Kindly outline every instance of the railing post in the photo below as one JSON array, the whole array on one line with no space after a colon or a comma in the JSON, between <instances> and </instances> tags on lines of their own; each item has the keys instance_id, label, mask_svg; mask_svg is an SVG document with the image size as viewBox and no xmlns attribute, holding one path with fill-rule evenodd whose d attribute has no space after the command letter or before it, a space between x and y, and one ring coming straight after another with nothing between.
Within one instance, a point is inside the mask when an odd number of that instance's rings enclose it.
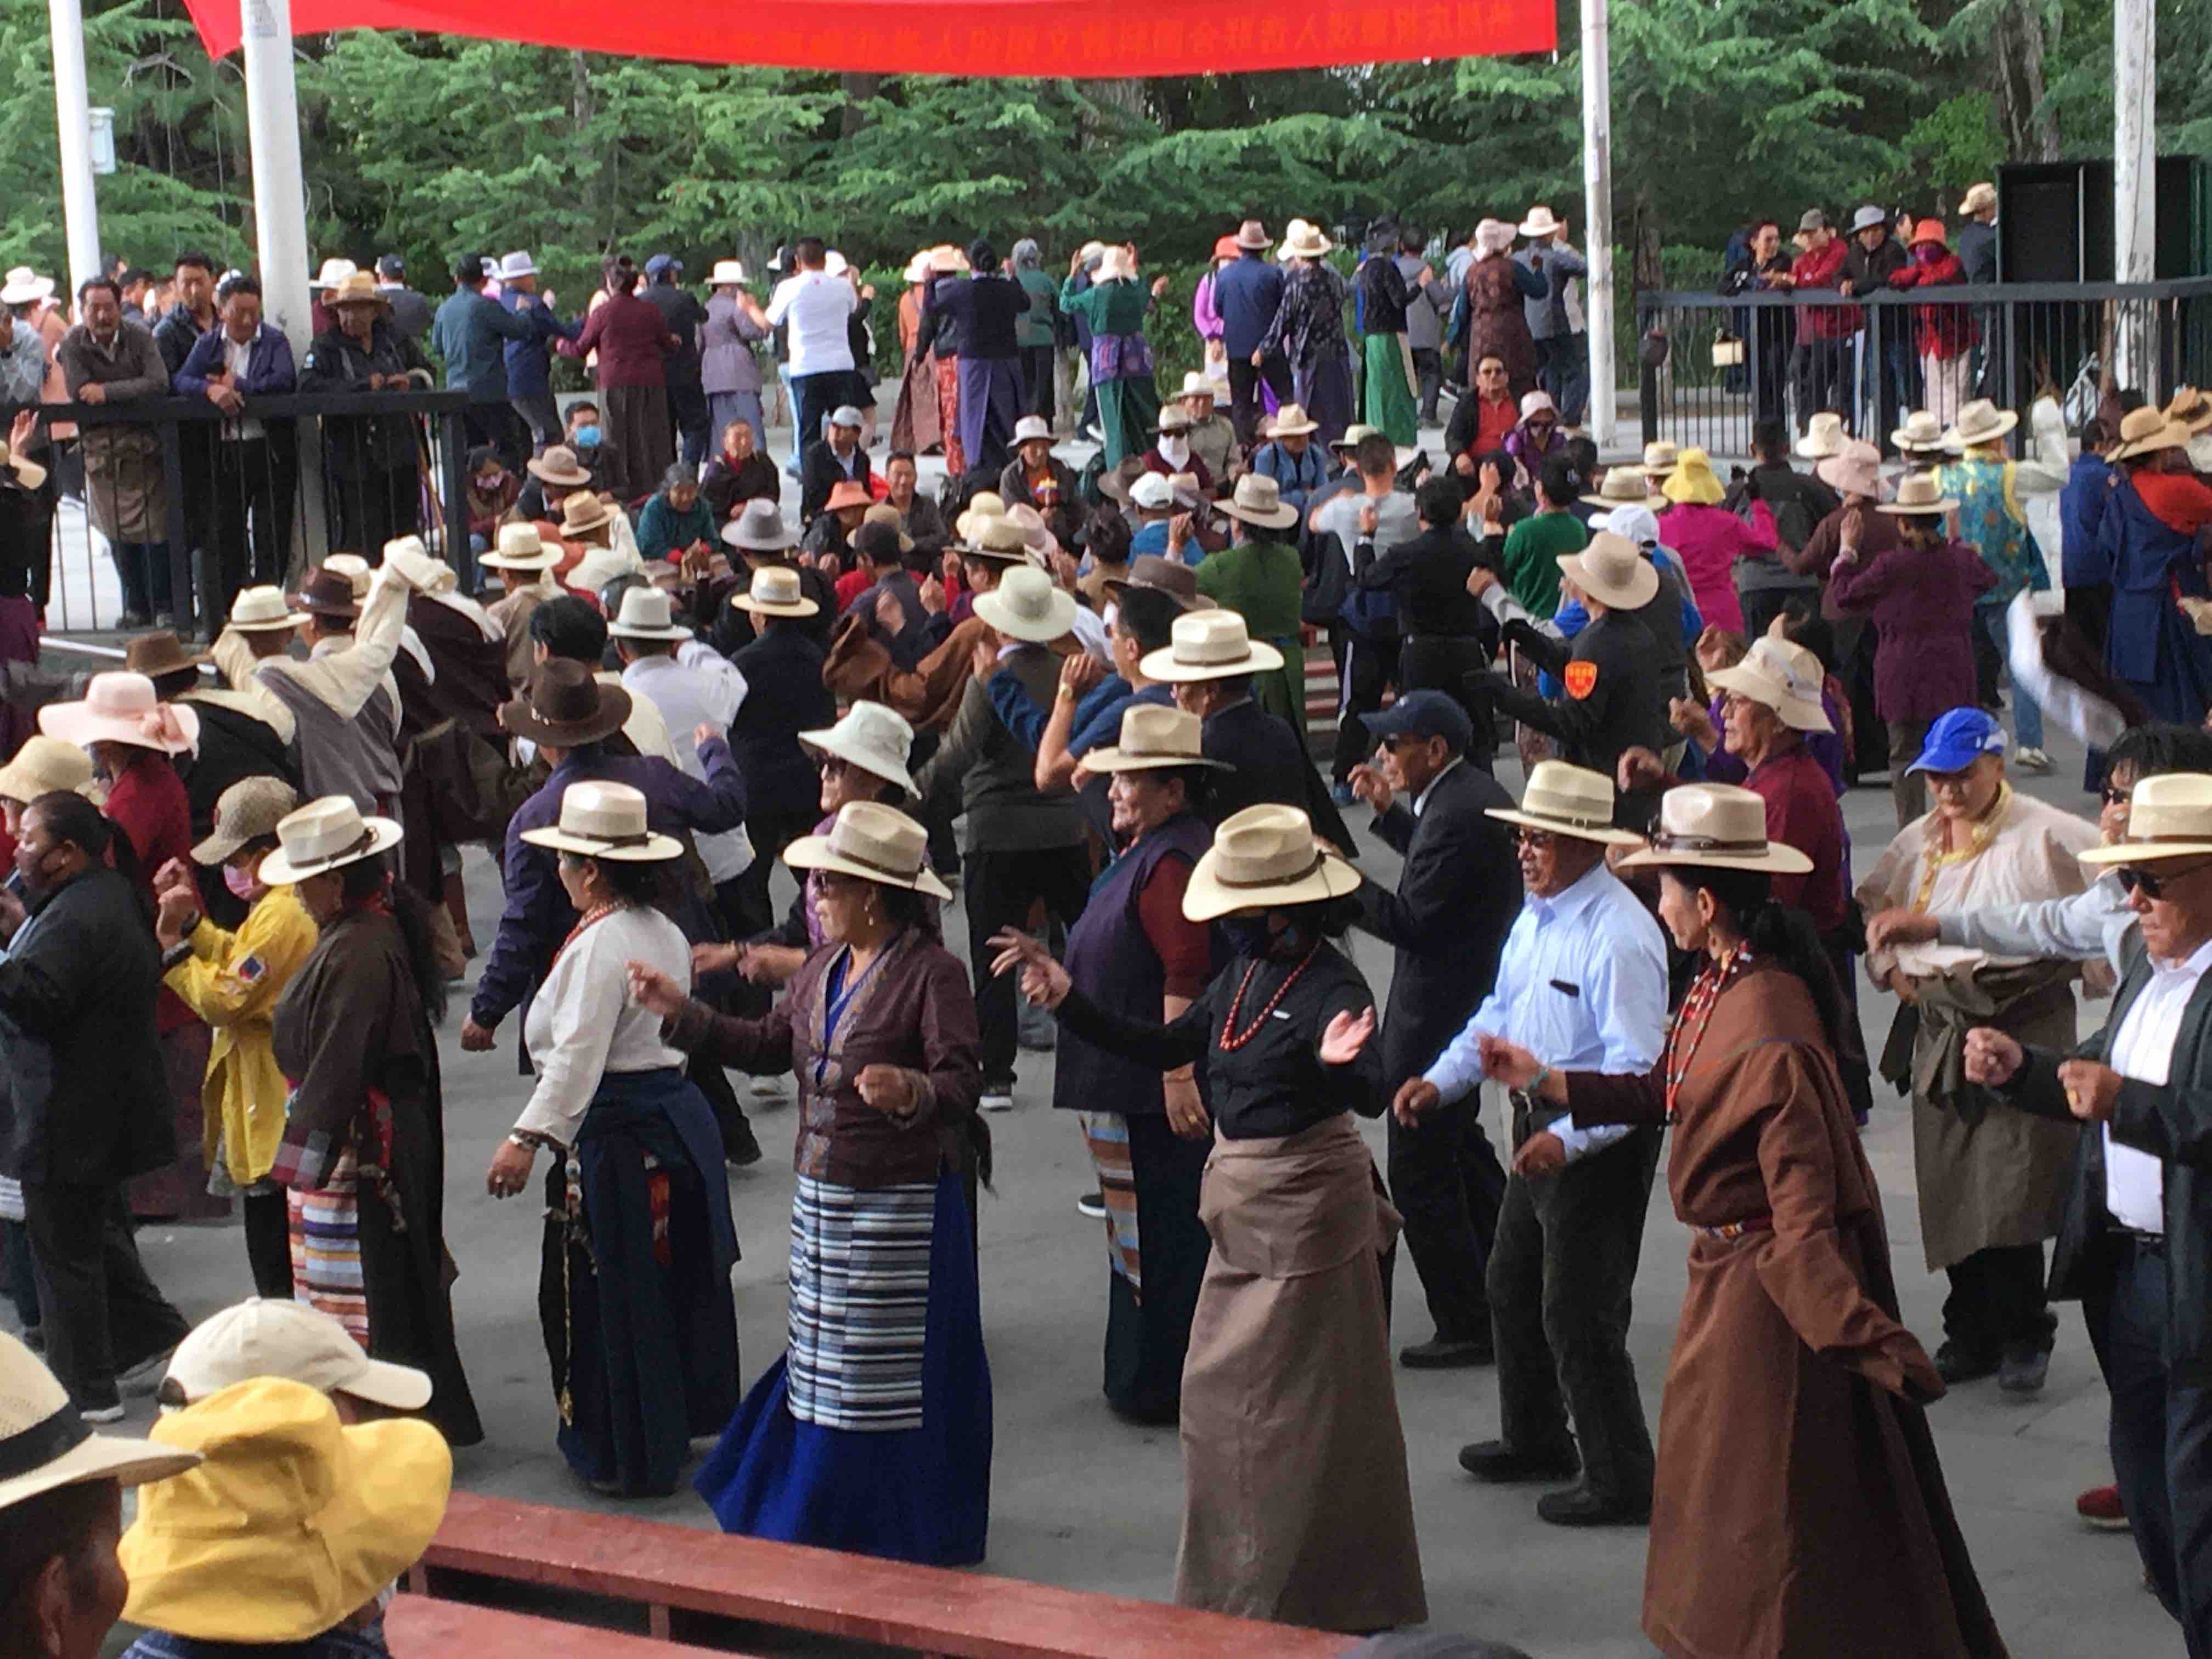
<instances>
[{"instance_id":1,"label":"railing post","mask_svg":"<svg viewBox=\"0 0 2212 1659\"><path fill-rule=\"evenodd\" d=\"M1655 367L1650 362L1644 344L1650 328L1655 308L1648 293L1638 295L1635 349L1639 374L1639 421L1644 443L1647 446L1658 439L1659 376Z\"/></svg>"},{"instance_id":2,"label":"railing post","mask_svg":"<svg viewBox=\"0 0 2212 1659\"><path fill-rule=\"evenodd\" d=\"M166 539L172 584L172 612L179 638L196 639L210 637L201 631L201 607L189 541L190 532L184 505L185 489L179 418L173 416L156 422L162 458L167 534Z\"/></svg>"},{"instance_id":3,"label":"railing post","mask_svg":"<svg viewBox=\"0 0 2212 1659\"><path fill-rule=\"evenodd\" d=\"M478 589L478 573L469 535L465 481L466 442L464 415L459 410L449 410L441 417L441 471L442 475L447 561L457 573L461 593L474 598Z\"/></svg>"}]
</instances>

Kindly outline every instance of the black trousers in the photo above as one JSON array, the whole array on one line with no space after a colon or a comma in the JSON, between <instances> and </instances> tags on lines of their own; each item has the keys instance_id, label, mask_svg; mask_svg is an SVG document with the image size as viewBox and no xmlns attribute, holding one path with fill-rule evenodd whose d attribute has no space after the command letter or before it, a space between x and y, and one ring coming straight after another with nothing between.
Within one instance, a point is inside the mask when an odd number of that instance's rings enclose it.
<instances>
[{"instance_id":1,"label":"black trousers","mask_svg":"<svg viewBox=\"0 0 2212 1659\"><path fill-rule=\"evenodd\" d=\"M1353 767L1368 759L1373 746L1362 717L1380 709L1385 687L1398 680L1400 647L1395 638L1379 641L1355 633L1340 623L1330 626L1331 643L1340 675L1339 729L1332 769L1333 781L1343 782Z\"/></svg>"},{"instance_id":2,"label":"black trousers","mask_svg":"<svg viewBox=\"0 0 2212 1659\"><path fill-rule=\"evenodd\" d=\"M356 551L374 564L380 564L385 543L417 532L420 527L420 477L417 465L411 459L389 469L366 466L343 471L334 469L326 474L327 497L338 526L331 550Z\"/></svg>"},{"instance_id":3,"label":"black trousers","mask_svg":"<svg viewBox=\"0 0 2212 1659\"><path fill-rule=\"evenodd\" d=\"M1442 355L1439 349L1433 348L1409 348L1419 389L1419 418L1423 424L1437 424L1438 418L1438 404L1443 382Z\"/></svg>"},{"instance_id":4,"label":"black trousers","mask_svg":"<svg viewBox=\"0 0 2212 1659\"><path fill-rule=\"evenodd\" d=\"M1401 694L1419 689L1439 690L1462 705L1473 725L1474 738L1470 757L1486 765L1494 744L1494 720L1488 697L1470 690L1468 675L1488 665L1490 656L1480 638L1471 635L1425 634L1407 636L1399 645L1395 676Z\"/></svg>"},{"instance_id":5,"label":"black trousers","mask_svg":"<svg viewBox=\"0 0 2212 1659\"><path fill-rule=\"evenodd\" d=\"M1006 927L1027 928L1030 905L1039 898L1064 925L1072 927L1087 902L1091 872L1085 848L1076 844L1051 848L969 851L963 860L963 878L984 1087L1009 1088L1014 1078L1018 1041L1015 975L992 975L990 937Z\"/></svg>"},{"instance_id":6,"label":"black trousers","mask_svg":"<svg viewBox=\"0 0 2212 1659\"><path fill-rule=\"evenodd\" d=\"M1178 1419L1181 1380L1194 1313L1210 1253L1210 1236L1198 1212L1203 1173L1212 1146L1211 1136L1193 1141L1176 1135L1163 1113L1126 1115L1142 1275L1142 1297L1132 1292L1128 1280L1109 1267L1109 1317L1103 1351L1103 1392L1113 1410L1127 1419L1149 1424L1174 1424Z\"/></svg>"},{"instance_id":7,"label":"black trousers","mask_svg":"<svg viewBox=\"0 0 2212 1659\"><path fill-rule=\"evenodd\" d=\"M562 427L556 395L549 390L544 392L514 395L510 399L510 407L531 434L534 452L541 456L545 448L562 441Z\"/></svg>"},{"instance_id":8,"label":"black trousers","mask_svg":"<svg viewBox=\"0 0 2212 1659\"><path fill-rule=\"evenodd\" d=\"M464 428L470 446L489 445L496 450L509 470L520 468L532 454L531 437L524 421L509 402L477 402L468 404L463 412Z\"/></svg>"},{"instance_id":9,"label":"black trousers","mask_svg":"<svg viewBox=\"0 0 2212 1659\"><path fill-rule=\"evenodd\" d=\"M1267 356L1259 367L1253 366L1248 355L1241 358L1231 353L1227 362L1231 398L1230 415L1239 442L1248 453L1254 448L1265 411L1259 390L1262 381L1274 392L1279 406L1293 399L1293 384L1287 358L1279 352Z\"/></svg>"},{"instance_id":10,"label":"black trousers","mask_svg":"<svg viewBox=\"0 0 2212 1659\"><path fill-rule=\"evenodd\" d=\"M1850 341L1814 339L1800 342L1794 349L1791 367L1796 391L1796 426L1800 434L1808 429L1813 412L1843 411L1850 398Z\"/></svg>"},{"instance_id":11,"label":"black trousers","mask_svg":"<svg viewBox=\"0 0 2212 1659\"><path fill-rule=\"evenodd\" d=\"M1478 1340L1490 1334L1492 1323L1485 1280L1509 1179L1481 1125L1480 1091L1423 1115L1417 1127L1408 1128L1393 1117L1388 1121L1388 1174L1391 1196L1403 1219L1403 1235L1439 1339L1450 1341Z\"/></svg>"},{"instance_id":12,"label":"black trousers","mask_svg":"<svg viewBox=\"0 0 2212 1659\"><path fill-rule=\"evenodd\" d=\"M288 580L296 468L290 456L279 451L276 441L264 437L222 442L216 446L212 502L212 539L205 544L210 558L204 580L213 584L206 596L210 616L220 625L238 591L247 585L283 585Z\"/></svg>"},{"instance_id":13,"label":"black trousers","mask_svg":"<svg viewBox=\"0 0 2212 1659\"><path fill-rule=\"evenodd\" d=\"M1018 354L1024 386L1024 412L1041 416L1049 422L1054 419L1055 410L1054 381L1054 361L1056 348L1050 346L1023 347Z\"/></svg>"},{"instance_id":14,"label":"black trousers","mask_svg":"<svg viewBox=\"0 0 2212 1659\"><path fill-rule=\"evenodd\" d=\"M681 459L696 467L704 464L710 445L710 416L708 398L699 383L679 386L672 382L666 388L673 453Z\"/></svg>"},{"instance_id":15,"label":"black trousers","mask_svg":"<svg viewBox=\"0 0 2212 1659\"><path fill-rule=\"evenodd\" d=\"M1990 1247L1972 1254L1945 1270L1951 1286L1942 1312L1946 1338L1968 1349L1995 1352L2013 1343L2027 1343L2048 1352L2053 1343L2057 1321L2047 1304L2042 1245Z\"/></svg>"},{"instance_id":16,"label":"black trousers","mask_svg":"<svg viewBox=\"0 0 2212 1659\"><path fill-rule=\"evenodd\" d=\"M118 1397L116 1377L174 1346L189 1331L188 1322L153 1283L139 1258L120 1186L24 1183L25 1227L30 1237L48 1365L82 1407L112 1404Z\"/></svg>"},{"instance_id":17,"label":"black trousers","mask_svg":"<svg viewBox=\"0 0 2212 1659\"><path fill-rule=\"evenodd\" d=\"M272 1299L290 1299L295 1292L289 1246L289 1205L286 1194L282 1190L265 1194L247 1194L240 1199L249 1266L257 1296Z\"/></svg>"},{"instance_id":18,"label":"black trousers","mask_svg":"<svg viewBox=\"0 0 2212 1659\"><path fill-rule=\"evenodd\" d=\"M1502 1439L1516 1450L1542 1456L1579 1444L1585 1486L1603 1498L1633 1505L1649 1504L1656 1456L1626 1342L1645 1215L1662 1137L1656 1128L1638 1128L1616 1144L1588 1154L1552 1176L1510 1179L1500 1212L1486 1279L1495 1340Z\"/></svg>"},{"instance_id":19,"label":"black trousers","mask_svg":"<svg viewBox=\"0 0 2212 1659\"><path fill-rule=\"evenodd\" d=\"M769 886L783 850L797 837L811 833L821 817L818 807L794 810L764 802L748 813L747 830L755 851L755 861L726 886L741 889L724 914L727 924L732 915L757 916L762 920L747 933L732 933L732 937L744 939L775 925L776 919Z\"/></svg>"}]
</instances>

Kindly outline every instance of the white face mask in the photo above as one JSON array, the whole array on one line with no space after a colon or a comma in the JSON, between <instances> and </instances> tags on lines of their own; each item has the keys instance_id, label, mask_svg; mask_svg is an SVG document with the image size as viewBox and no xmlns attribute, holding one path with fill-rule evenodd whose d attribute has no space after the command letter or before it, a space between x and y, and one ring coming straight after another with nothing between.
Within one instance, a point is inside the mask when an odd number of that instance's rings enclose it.
<instances>
[{"instance_id":1,"label":"white face mask","mask_svg":"<svg viewBox=\"0 0 2212 1659\"><path fill-rule=\"evenodd\" d=\"M1163 459L1180 471L1189 458L1189 443L1185 436L1162 434L1159 438L1158 451Z\"/></svg>"}]
</instances>

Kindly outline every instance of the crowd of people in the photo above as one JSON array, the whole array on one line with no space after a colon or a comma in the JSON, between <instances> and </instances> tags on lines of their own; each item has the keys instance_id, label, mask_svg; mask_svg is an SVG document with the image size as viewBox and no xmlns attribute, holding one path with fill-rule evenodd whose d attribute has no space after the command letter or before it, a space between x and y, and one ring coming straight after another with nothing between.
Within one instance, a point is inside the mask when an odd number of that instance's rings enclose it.
<instances>
[{"instance_id":1,"label":"crowd of people","mask_svg":"<svg viewBox=\"0 0 2212 1659\"><path fill-rule=\"evenodd\" d=\"M2013 456L2017 416L1987 402L1760 427L1748 467L1664 443L1610 465L1575 431L1575 318L1544 310L1580 264L1544 209L1479 227L1457 280L1389 226L1348 286L1313 223L1228 233L1209 279L1229 396L1203 371L1159 398L1133 248L1080 247L1055 287L1032 243L926 250L908 270L909 366L882 458L851 326L872 296L807 236L764 307L723 266L704 327L789 335L799 521L762 444L761 389L629 378L678 349L672 262L622 270L567 346L599 353L599 399L578 409L489 398L471 494L494 601L388 517L286 586L248 558L210 652L143 630L123 666L43 707L0 772L14 872L0 896L0 1268L33 1354L0 1338L0 1632L66 1659L118 1611L116 1485L151 1481L120 1553L149 1659L172 1638L375 1653L377 1601L480 1422L450 1301L441 1028L479 1053L511 1040L527 1081L483 1190L544 1196L539 1287L552 1438L580 1483L622 1498L695 1489L727 1531L947 1566L986 1558L994 1413L978 1267L994 1115L1017 1109L1020 1048L1053 1045L1051 1105L1075 1115L1106 1261L1101 1395L1118 1419L1177 1427L1185 1478L1175 1596L1185 1605L1364 1634L1427 1617L1389 1324L1401 1237L1434 1328L1396 1366L1497 1370L1498 1425L1457 1455L1476 1481L1542 1486L1533 1515L1560 1528L1650 1527L1643 1627L1668 1655L2003 1655L1925 1416L1948 1389L2041 1389L2065 1299L2079 1299L2110 1393L2114 1487L2083 1494L2084 1516L2132 1526L2148 1579L2197 1656L2212 1656L2212 1547L2201 1390L2201 975L2212 961L2212 607L2203 550L2212 398L2113 392L2065 453ZM214 1612L210 1558L171 1543L307 1460L324 1492L373 1456L420 1462L422 1492L358 1545L360 1574L277 1613ZM764 1156L747 1111L791 1079L796 1101L786 1340L746 1387L731 1291L738 1245L725 1170ZM1880 1192L1861 1144L1878 1076L1909 1100L1925 1265L1949 1284L1933 1355L1902 1322ZM132 1223L240 1200L251 1302L191 1332L138 1253ZM1661 1152L1690 1273L1654 1438L1627 1336ZM472 257L426 328L473 374L553 314L517 255L494 302ZM326 270L336 325L308 361L413 380L397 282ZM1062 315L1083 325L1103 447L1079 469L1056 450L1047 341ZM2098 822L2028 796L2046 710L2090 748ZM1438 458L1410 444L1443 372L1412 327L1420 307L1472 360ZM1898 834L1857 879L1839 800L1858 774L1888 773ZM480 950L463 900L462 848L495 854L503 905ZM1327 638L1341 686L1333 740L1310 740L1305 647ZM2020 506L2035 467L2062 485L2057 579ZM171 1407L148 1447L95 1436L144 1387ZM1900 1010L1878 1052L1861 1036L1860 973ZM1379 1000L1343 943L1357 929L1394 952ZM1356 294L1367 423L1353 423L1345 308ZM78 352L121 368L145 355L118 321ZM2079 994L2112 992L2101 1030L2078 1044ZM922 434L948 458L943 491L919 488ZM1504 1145L1483 1127L1484 1084L1505 1096ZM409 1422L352 1424L355 1395ZM1380 1168L1355 1119L1388 1118Z\"/></svg>"}]
</instances>

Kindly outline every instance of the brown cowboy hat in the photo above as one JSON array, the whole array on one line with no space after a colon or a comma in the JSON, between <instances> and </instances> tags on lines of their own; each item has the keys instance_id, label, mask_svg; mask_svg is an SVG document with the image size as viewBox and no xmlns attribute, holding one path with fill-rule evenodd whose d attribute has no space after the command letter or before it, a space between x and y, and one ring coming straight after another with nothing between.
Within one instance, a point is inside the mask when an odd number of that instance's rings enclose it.
<instances>
[{"instance_id":1,"label":"brown cowboy hat","mask_svg":"<svg viewBox=\"0 0 2212 1659\"><path fill-rule=\"evenodd\" d=\"M501 707L501 725L510 734L564 749L603 740L623 728L632 709L632 697L623 687L601 684L588 665L566 659L550 659L533 672L526 698L518 698Z\"/></svg>"},{"instance_id":2,"label":"brown cowboy hat","mask_svg":"<svg viewBox=\"0 0 2212 1659\"><path fill-rule=\"evenodd\" d=\"M350 580L341 573L320 568L310 573L297 592L289 597L288 602L294 611L312 614L356 621L360 614Z\"/></svg>"},{"instance_id":3,"label":"brown cowboy hat","mask_svg":"<svg viewBox=\"0 0 2212 1659\"><path fill-rule=\"evenodd\" d=\"M137 635L126 643L125 666L128 671L155 680L211 662L213 659L206 653L188 653L173 630L160 630Z\"/></svg>"}]
</instances>

